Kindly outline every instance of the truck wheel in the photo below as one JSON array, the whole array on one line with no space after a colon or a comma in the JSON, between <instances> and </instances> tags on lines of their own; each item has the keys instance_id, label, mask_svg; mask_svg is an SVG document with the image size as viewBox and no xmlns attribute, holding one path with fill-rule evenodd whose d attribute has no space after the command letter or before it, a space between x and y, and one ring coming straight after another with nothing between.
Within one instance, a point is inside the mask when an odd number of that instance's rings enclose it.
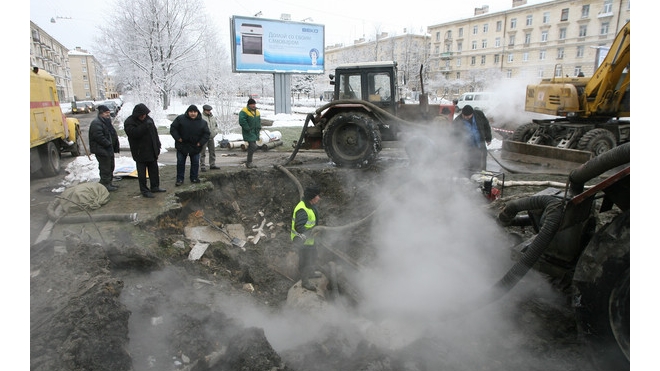
<instances>
[{"instance_id":1,"label":"truck wheel","mask_svg":"<svg viewBox=\"0 0 660 371\"><path fill-rule=\"evenodd\" d=\"M48 142L47 144L40 146L39 150L39 154L41 161L42 166L41 168L42 172L45 177L51 177L56 175L59 173L60 159L60 154L58 149L53 142Z\"/></svg>"},{"instance_id":2,"label":"truck wheel","mask_svg":"<svg viewBox=\"0 0 660 371\"><path fill-rule=\"evenodd\" d=\"M327 154L337 166L344 167L358 168L368 165L373 162L381 148L381 134L374 120L366 114L358 112L347 112L343 113L339 113L330 120L323 134L323 144Z\"/></svg>"},{"instance_id":3,"label":"truck wheel","mask_svg":"<svg viewBox=\"0 0 660 371\"><path fill-rule=\"evenodd\" d=\"M615 218L595 234L578 261L573 279L573 301L579 334L591 351L594 363L603 365L603 369L628 369L630 351L630 212L626 211Z\"/></svg>"},{"instance_id":4,"label":"truck wheel","mask_svg":"<svg viewBox=\"0 0 660 371\"><path fill-rule=\"evenodd\" d=\"M533 135L536 131L538 129L538 125L534 123L527 123L520 126L515 129L511 136L511 141L520 142L526 143Z\"/></svg>"},{"instance_id":5,"label":"truck wheel","mask_svg":"<svg viewBox=\"0 0 660 371\"><path fill-rule=\"evenodd\" d=\"M578 149L591 152L596 156L606 152L616 147L616 139L613 133L606 129L598 128L589 131L583 135L578 144Z\"/></svg>"},{"instance_id":6,"label":"truck wheel","mask_svg":"<svg viewBox=\"0 0 660 371\"><path fill-rule=\"evenodd\" d=\"M73 157L79 157L81 153L80 148L82 148L83 144L82 142L81 133L78 127L76 127L76 139L75 143L71 146L70 152Z\"/></svg>"}]
</instances>

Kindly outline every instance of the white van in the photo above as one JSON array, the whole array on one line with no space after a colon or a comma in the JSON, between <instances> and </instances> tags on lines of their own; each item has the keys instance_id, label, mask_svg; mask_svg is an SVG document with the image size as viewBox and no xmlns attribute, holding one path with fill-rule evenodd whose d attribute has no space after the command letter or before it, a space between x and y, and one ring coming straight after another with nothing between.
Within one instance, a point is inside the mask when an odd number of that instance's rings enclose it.
<instances>
[{"instance_id":1,"label":"white van","mask_svg":"<svg viewBox=\"0 0 660 371\"><path fill-rule=\"evenodd\" d=\"M479 110L486 111L494 107L495 103L495 97L494 93L486 92L466 92L460 96L457 105L458 108L461 109L466 105L470 105L474 108Z\"/></svg>"}]
</instances>

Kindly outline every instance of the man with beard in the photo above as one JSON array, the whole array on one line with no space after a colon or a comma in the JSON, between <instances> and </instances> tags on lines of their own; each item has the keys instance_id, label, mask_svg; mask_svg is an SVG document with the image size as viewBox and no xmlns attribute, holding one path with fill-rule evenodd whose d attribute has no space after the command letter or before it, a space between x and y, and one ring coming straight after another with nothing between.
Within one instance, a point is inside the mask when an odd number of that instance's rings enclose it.
<instances>
[{"instance_id":1,"label":"man with beard","mask_svg":"<svg viewBox=\"0 0 660 371\"><path fill-rule=\"evenodd\" d=\"M90 151L94 154L97 159L100 179L99 183L103 185L109 191L115 191L119 188L112 183L115 166L115 161L114 154L119 153L120 149L118 137L117 133L111 122L111 113L109 108L104 105L99 105L97 109L98 113L96 118L90 123L89 134Z\"/></svg>"}]
</instances>

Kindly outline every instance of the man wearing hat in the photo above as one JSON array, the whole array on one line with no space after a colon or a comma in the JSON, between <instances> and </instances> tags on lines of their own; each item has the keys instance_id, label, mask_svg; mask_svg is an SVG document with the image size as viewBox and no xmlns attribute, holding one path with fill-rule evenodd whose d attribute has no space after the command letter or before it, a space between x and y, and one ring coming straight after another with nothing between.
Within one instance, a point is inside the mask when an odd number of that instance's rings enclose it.
<instances>
[{"instance_id":1,"label":"man wearing hat","mask_svg":"<svg viewBox=\"0 0 660 371\"><path fill-rule=\"evenodd\" d=\"M206 151L208 147L209 159L209 169L220 169L216 165L215 142L214 138L218 133L218 128L216 119L211 112L213 108L208 104L203 105L202 119L206 121L210 131L210 136L208 141L202 146L200 154L200 170L205 173L206 169Z\"/></svg>"},{"instance_id":2,"label":"man wearing hat","mask_svg":"<svg viewBox=\"0 0 660 371\"><path fill-rule=\"evenodd\" d=\"M491 128L488 120L485 115L481 110L475 109L470 105L465 105L462 109L460 114L455 118L452 125L455 135L458 136L459 143L464 143L465 169L471 172L477 172L486 170L487 145L490 145L492 138Z\"/></svg>"},{"instance_id":3,"label":"man wearing hat","mask_svg":"<svg viewBox=\"0 0 660 371\"><path fill-rule=\"evenodd\" d=\"M120 152L119 142L117 133L112 124L110 109L104 105L97 106L97 117L90 123L89 130L89 140L90 150L95 156L98 163L99 173L100 179L99 183L105 186L108 191L115 191L119 188L112 183L115 166L115 161L114 154Z\"/></svg>"},{"instance_id":4,"label":"man wearing hat","mask_svg":"<svg viewBox=\"0 0 660 371\"><path fill-rule=\"evenodd\" d=\"M242 129L243 140L248 143L246 167L249 168L257 168L252 162L253 160L253 155L257 149L256 141L259 139L261 128L260 112L256 109L256 103L254 99L250 98L247 103L247 106L242 109L239 113L239 123Z\"/></svg>"},{"instance_id":5,"label":"man wearing hat","mask_svg":"<svg viewBox=\"0 0 660 371\"><path fill-rule=\"evenodd\" d=\"M294 209L291 227L291 240L298 251L299 261L299 270L303 288L312 291L316 291L316 287L308 281L311 278L321 277L315 273L317 254L314 237L312 235L312 229L317 225L319 218L318 210L316 206L320 200L320 190L318 186L309 186L304 191L303 197Z\"/></svg>"},{"instance_id":6,"label":"man wearing hat","mask_svg":"<svg viewBox=\"0 0 660 371\"><path fill-rule=\"evenodd\" d=\"M170 134L173 138L175 142L175 148L177 152L177 157L176 180L175 186L180 186L184 183L186 161L189 156L190 160L190 173L189 175L191 183L201 183L198 176L201 147L209 140L210 131L206 121L202 119L201 115L196 105L190 105L184 114L177 116L170 125Z\"/></svg>"}]
</instances>

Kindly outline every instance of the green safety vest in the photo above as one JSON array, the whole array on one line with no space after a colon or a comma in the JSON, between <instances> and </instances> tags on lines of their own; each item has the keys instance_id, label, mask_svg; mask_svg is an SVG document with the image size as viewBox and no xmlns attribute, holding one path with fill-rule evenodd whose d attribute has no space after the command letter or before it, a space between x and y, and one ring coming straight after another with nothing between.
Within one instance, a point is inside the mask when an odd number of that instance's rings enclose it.
<instances>
[{"instance_id":1,"label":"green safety vest","mask_svg":"<svg viewBox=\"0 0 660 371\"><path fill-rule=\"evenodd\" d=\"M299 234L295 230L295 216L299 209L303 209L307 214L308 219L305 225L305 230L308 231L316 225L316 216L314 212L311 208L307 208L304 201L301 200L294 209L291 227L291 241ZM314 245L314 239L310 236L305 236L307 237L304 242L304 245L310 246Z\"/></svg>"}]
</instances>

